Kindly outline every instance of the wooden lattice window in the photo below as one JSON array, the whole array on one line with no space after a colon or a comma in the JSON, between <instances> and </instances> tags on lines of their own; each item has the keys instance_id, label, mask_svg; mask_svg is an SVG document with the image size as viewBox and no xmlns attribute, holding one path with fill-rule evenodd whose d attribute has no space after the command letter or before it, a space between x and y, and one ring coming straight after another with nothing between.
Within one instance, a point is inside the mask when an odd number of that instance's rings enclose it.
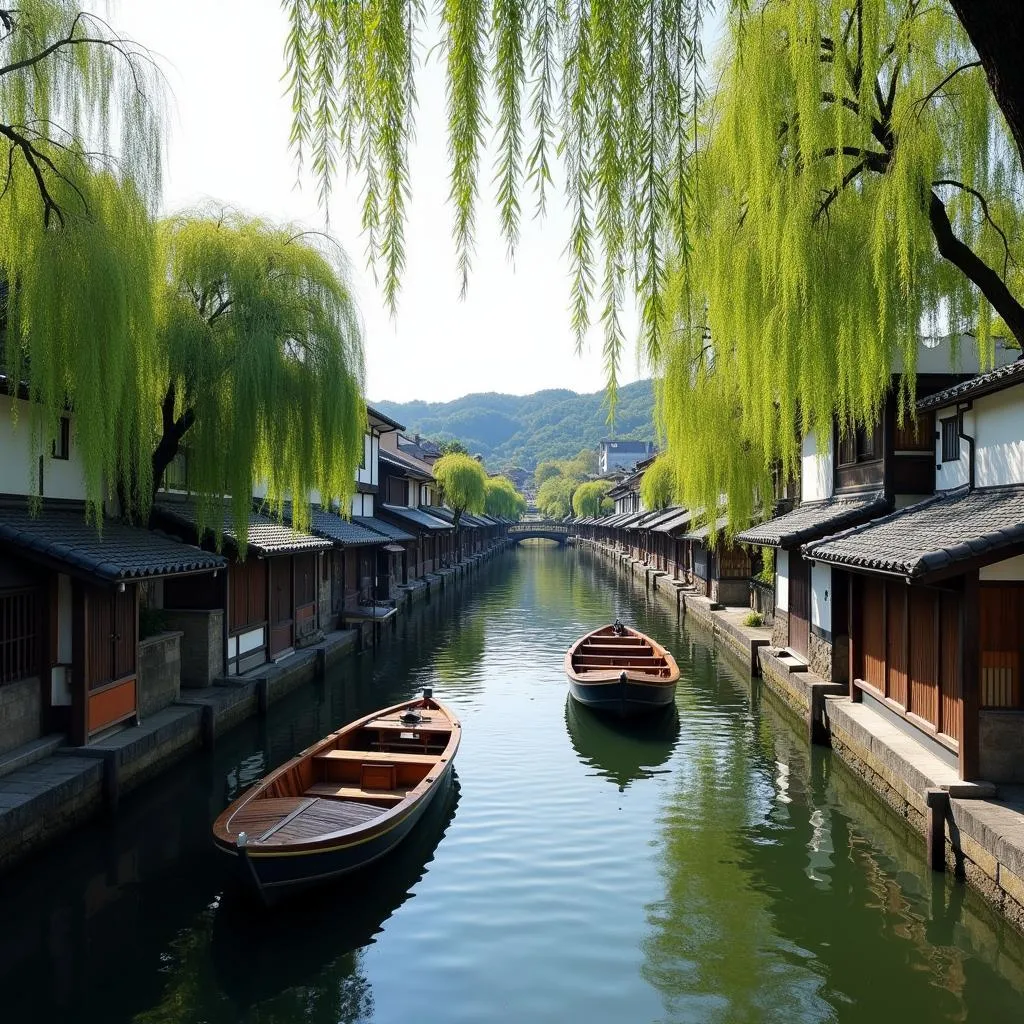
<instances>
[{"instance_id":1,"label":"wooden lattice window","mask_svg":"<svg viewBox=\"0 0 1024 1024\"><path fill-rule=\"evenodd\" d=\"M28 588L0 593L0 684L9 683L37 675L39 671L41 626L40 620L41 598L39 589Z\"/></svg>"},{"instance_id":2,"label":"wooden lattice window","mask_svg":"<svg viewBox=\"0 0 1024 1024\"><path fill-rule=\"evenodd\" d=\"M903 424L897 423L895 430L894 447L896 451L911 451L932 452L934 448L934 413L927 412L916 416L908 413Z\"/></svg>"}]
</instances>

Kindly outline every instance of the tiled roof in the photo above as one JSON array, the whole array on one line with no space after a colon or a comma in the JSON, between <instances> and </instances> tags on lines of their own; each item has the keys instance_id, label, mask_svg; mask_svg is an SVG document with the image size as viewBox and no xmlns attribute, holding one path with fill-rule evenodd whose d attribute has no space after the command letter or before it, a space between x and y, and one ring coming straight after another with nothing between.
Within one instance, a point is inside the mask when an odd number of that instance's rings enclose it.
<instances>
[{"instance_id":1,"label":"tiled roof","mask_svg":"<svg viewBox=\"0 0 1024 1024\"><path fill-rule=\"evenodd\" d=\"M1019 358L1013 362L924 398L917 402L917 409L922 411L939 408L961 400L965 400L1002 389L1020 383L1024 383L1024 358Z\"/></svg>"},{"instance_id":2,"label":"tiled roof","mask_svg":"<svg viewBox=\"0 0 1024 1024\"><path fill-rule=\"evenodd\" d=\"M390 540L400 542L413 541L414 537L399 527L376 517L353 517L353 523L377 533Z\"/></svg>"},{"instance_id":3,"label":"tiled roof","mask_svg":"<svg viewBox=\"0 0 1024 1024\"><path fill-rule=\"evenodd\" d=\"M953 568L960 562L998 552L1010 546L1024 544L1024 486L968 490L964 488L945 492L871 522L805 546L806 556L820 561L917 578Z\"/></svg>"},{"instance_id":4,"label":"tiled roof","mask_svg":"<svg viewBox=\"0 0 1024 1024\"><path fill-rule=\"evenodd\" d=\"M332 546L331 541L289 527L272 516L254 510L250 512L247 542L250 550L257 555L285 554L298 551L327 549ZM154 507L157 514L174 523L198 532L199 512L193 502L167 499L156 503ZM233 545L237 547L239 540L230 508L225 502L221 527L223 537ZM215 528L213 524L206 523L207 533L213 533Z\"/></svg>"},{"instance_id":5,"label":"tiled roof","mask_svg":"<svg viewBox=\"0 0 1024 1024\"><path fill-rule=\"evenodd\" d=\"M380 421L394 429L401 430L405 430L404 426L386 414L368 404L366 404L366 410L369 418L374 418Z\"/></svg>"},{"instance_id":6,"label":"tiled roof","mask_svg":"<svg viewBox=\"0 0 1024 1024\"><path fill-rule=\"evenodd\" d=\"M422 528L437 531L444 531L453 529L451 524L437 518L418 508L386 504L382 506L382 510L408 521Z\"/></svg>"},{"instance_id":7,"label":"tiled roof","mask_svg":"<svg viewBox=\"0 0 1024 1024\"><path fill-rule=\"evenodd\" d=\"M693 513L689 510L685 509L676 509L671 517L668 517L658 522L653 528L654 532L666 533L670 533L677 529L684 527L690 522L693 517Z\"/></svg>"},{"instance_id":8,"label":"tiled roof","mask_svg":"<svg viewBox=\"0 0 1024 1024\"><path fill-rule=\"evenodd\" d=\"M430 473L415 464L410 460L397 455L393 452L379 449L379 461L399 470L406 474L421 480L432 480Z\"/></svg>"},{"instance_id":9,"label":"tiled roof","mask_svg":"<svg viewBox=\"0 0 1024 1024\"><path fill-rule=\"evenodd\" d=\"M711 531L711 523L705 523L704 525L683 535L683 539L698 541L703 542L709 538ZM715 529L717 533L721 533L728 526L728 516L722 516L715 521Z\"/></svg>"},{"instance_id":10,"label":"tiled roof","mask_svg":"<svg viewBox=\"0 0 1024 1024\"><path fill-rule=\"evenodd\" d=\"M682 510L677 506L670 507L653 511L642 521L641 525L643 529L654 530L662 523L677 517Z\"/></svg>"},{"instance_id":11,"label":"tiled roof","mask_svg":"<svg viewBox=\"0 0 1024 1024\"><path fill-rule=\"evenodd\" d=\"M377 545L385 542L385 538L380 534L357 523L345 519L340 515L315 506L311 511L310 526L312 532L333 541L341 547L352 547Z\"/></svg>"},{"instance_id":12,"label":"tiled roof","mask_svg":"<svg viewBox=\"0 0 1024 1024\"><path fill-rule=\"evenodd\" d=\"M178 541L158 532L113 521L104 521L100 535L95 524L86 522L84 510L43 508L37 517L32 517L26 507L0 507L0 540L16 547L19 553L29 558L40 557L68 564L72 568L108 581L164 576L212 570L227 565L226 560L220 556Z\"/></svg>"},{"instance_id":13,"label":"tiled roof","mask_svg":"<svg viewBox=\"0 0 1024 1024\"><path fill-rule=\"evenodd\" d=\"M636 527L639 522L650 513L646 512L635 512L626 515L616 524L616 528L623 529L630 529Z\"/></svg>"},{"instance_id":14,"label":"tiled roof","mask_svg":"<svg viewBox=\"0 0 1024 1024\"><path fill-rule=\"evenodd\" d=\"M822 501L804 502L792 511L737 534L736 540L743 543L787 547L815 540L883 513L891 507L882 491L855 496L840 496Z\"/></svg>"}]
</instances>

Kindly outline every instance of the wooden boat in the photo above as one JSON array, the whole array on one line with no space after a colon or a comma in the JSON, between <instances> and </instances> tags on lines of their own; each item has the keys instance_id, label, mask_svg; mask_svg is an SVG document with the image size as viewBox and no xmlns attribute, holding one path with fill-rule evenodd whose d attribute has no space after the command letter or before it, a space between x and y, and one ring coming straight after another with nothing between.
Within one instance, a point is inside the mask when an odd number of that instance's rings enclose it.
<instances>
[{"instance_id":1,"label":"wooden boat","mask_svg":"<svg viewBox=\"0 0 1024 1024\"><path fill-rule=\"evenodd\" d=\"M440 792L448 789L462 729L454 714L425 690L422 698L373 712L316 743L280 767L229 806L213 823L215 845L237 858L243 882L255 889L266 903L272 903L288 891L338 876L367 865L388 853L408 835Z\"/></svg>"},{"instance_id":2,"label":"wooden boat","mask_svg":"<svg viewBox=\"0 0 1024 1024\"><path fill-rule=\"evenodd\" d=\"M579 639L565 654L565 669L572 696L585 706L627 717L651 712L673 702L679 670L674 658L664 647L642 633L617 622L596 630Z\"/></svg>"}]
</instances>

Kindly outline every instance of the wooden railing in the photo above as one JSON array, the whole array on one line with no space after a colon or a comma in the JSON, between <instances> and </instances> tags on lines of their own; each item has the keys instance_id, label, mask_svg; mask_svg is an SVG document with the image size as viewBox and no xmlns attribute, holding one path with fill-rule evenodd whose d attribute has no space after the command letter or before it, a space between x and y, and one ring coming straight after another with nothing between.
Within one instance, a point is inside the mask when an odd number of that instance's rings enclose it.
<instances>
[{"instance_id":1,"label":"wooden railing","mask_svg":"<svg viewBox=\"0 0 1024 1024\"><path fill-rule=\"evenodd\" d=\"M536 520L522 522L511 525L508 529L509 534L557 533L564 534L570 533L571 528L566 524L549 520Z\"/></svg>"}]
</instances>

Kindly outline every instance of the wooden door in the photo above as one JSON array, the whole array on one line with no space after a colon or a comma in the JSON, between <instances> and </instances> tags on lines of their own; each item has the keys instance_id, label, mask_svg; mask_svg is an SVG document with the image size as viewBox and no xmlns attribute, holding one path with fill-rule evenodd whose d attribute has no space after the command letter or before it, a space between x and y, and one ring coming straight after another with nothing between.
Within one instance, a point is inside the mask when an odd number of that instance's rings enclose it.
<instances>
[{"instance_id":1,"label":"wooden door","mask_svg":"<svg viewBox=\"0 0 1024 1024\"><path fill-rule=\"evenodd\" d=\"M333 615L340 615L343 609L344 601L344 552L340 549L333 549L330 554L331 594L331 610Z\"/></svg>"},{"instance_id":2,"label":"wooden door","mask_svg":"<svg viewBox=\"0 0 1024 1024\"><path fill-rule=\"evenodd\" d=\"M809 653L810 609L810 567L798 550L789 550L789 648L806 658Z\"/></svg>"},{"instance_id":3,"label":"wooden door","mask_svg":"<svg viewBox=\"0 0 1024 1024\"><path fill-rule=\"evenodd\" d=\"M270 651L271 657L292 646L294 638L292 560L290 555L271 559L269 569L270 591Z\"/></svg>"},{"instance_id":4,"label":"wooden door","mask_svg":"<svg viewBox=\"0 0 1024 1024\"><path fill-rule=\"evenodd\" d=\"M317 557L314 552L294 556L294 571L295 589L294 600L295 638L302 638L312 634L317 629L317 606L318 602Z\"/></svg>"}]
</instances>

